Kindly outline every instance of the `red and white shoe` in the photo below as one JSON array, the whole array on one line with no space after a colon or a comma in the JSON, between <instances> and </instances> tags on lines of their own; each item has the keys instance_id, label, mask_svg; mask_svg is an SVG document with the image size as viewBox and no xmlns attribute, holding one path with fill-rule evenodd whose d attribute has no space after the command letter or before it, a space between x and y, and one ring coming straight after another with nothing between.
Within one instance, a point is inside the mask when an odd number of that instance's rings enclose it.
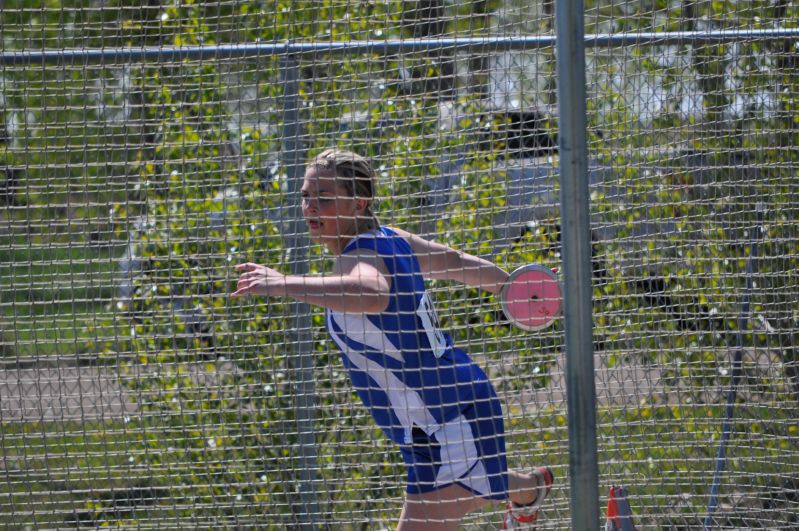
<instances>
[{"instance_id":1,"label":"red and white shoe","mask_svg":"<svg viewBox=\"0 0 799 531\"><path fill-rule=\"evenodd\" d=\"M537 477L538 483L538 492L535 500L531 503L527 505L519 505L511 501L508 505L508 508L503 521L503 529L508 530L536 530L535 524L538 518L541 506L549 494L554 480L554 476L552 470L548 467L539 467L534 469L532 474Z\"/></svg>"}]
</instances>

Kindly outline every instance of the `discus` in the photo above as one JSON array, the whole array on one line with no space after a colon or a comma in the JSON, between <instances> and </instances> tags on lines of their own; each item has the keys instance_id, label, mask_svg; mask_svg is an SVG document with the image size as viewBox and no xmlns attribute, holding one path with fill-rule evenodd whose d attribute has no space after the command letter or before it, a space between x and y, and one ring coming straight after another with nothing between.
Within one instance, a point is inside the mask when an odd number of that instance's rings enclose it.
<instances>
[{"instance_id":1,"label":"discus","mask_svg":"<svg viewBox=\"0 0 799 531\"><path fill-rule=\"evenodd\" d=\"M546 267L536 264L529 264L518 268L511 273L500 293L500 300L503 311L510 322L521 329L531 331L540 330L549 326L560 316L562 296L561 288L556 273Z\"/></svg>"}]
</instances>

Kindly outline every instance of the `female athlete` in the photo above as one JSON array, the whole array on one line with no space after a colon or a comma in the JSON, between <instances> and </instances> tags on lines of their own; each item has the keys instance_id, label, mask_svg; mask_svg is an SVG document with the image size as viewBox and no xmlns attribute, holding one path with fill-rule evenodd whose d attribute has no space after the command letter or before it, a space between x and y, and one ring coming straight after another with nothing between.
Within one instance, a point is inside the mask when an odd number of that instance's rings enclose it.
<instances>
[{"instance_id":1,"label":"female athlete","mask_svg":"<svg viewBox=\"0 0 799 531\"><path fill-rule=\"evenodd\" d=\"M288 297L325 308L327 330L338 347L358 395L384 433L398 446L407 468L406 497L397 530L456 529L463 516L490 503L503 502L509 506L504 521L505 529L534 528L541 503L549 492L554 477L548 467L535 468L530 474L507 469L502 408L494 390L482 369L441 330L423 279L454 280L498 294L509 274L488 261L401 230L380 225L372 211L376 175L367 159L348 151L329 149L316 156L308 165L302 188L302 211L312 239L337 256L331 275L285 275L261 264L245 263L235 266L240 275L234 296L253 295Z\"/></svg>"}]
</instances>

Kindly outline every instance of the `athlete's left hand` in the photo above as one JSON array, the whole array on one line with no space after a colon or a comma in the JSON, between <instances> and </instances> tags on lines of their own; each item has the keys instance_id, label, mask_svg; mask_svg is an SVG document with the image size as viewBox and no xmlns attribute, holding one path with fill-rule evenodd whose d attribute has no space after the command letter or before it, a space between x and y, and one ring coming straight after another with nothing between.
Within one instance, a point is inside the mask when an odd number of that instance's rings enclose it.
<instances>
[{"instance_id":1,"label":"athlete's left hand","mask_svg":"<svg viewBox=\"0 0 799 531\"><path fill-rule=\"evenodd\" d=\"M233 298L246 295L283 296L286 294L285 275L271 268L261 265L247 262L235 266L236 271L240 273L236 291L229 295Z\"/></svg>"}]
</instances>

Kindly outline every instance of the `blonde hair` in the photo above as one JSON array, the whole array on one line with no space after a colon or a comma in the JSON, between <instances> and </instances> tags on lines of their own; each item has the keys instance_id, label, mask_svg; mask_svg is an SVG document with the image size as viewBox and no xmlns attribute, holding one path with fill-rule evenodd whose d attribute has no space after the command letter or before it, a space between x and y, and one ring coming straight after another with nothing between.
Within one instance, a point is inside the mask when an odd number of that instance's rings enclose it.
<instances>
[{"instance_id":1,"label":"blonde hair","mask_svg":"<svg viewBox=\"0 0 799 531\"><path fill-rule=\"evenodd\" d=\"M378 227L379 223L371 207L375 200L376 174L369 161L364 157L354 152L336 148L328 148L317 155L310 161L309 166L332 172L352 197L367 199L366 212Z\"/></svg>"}]
</instances>

